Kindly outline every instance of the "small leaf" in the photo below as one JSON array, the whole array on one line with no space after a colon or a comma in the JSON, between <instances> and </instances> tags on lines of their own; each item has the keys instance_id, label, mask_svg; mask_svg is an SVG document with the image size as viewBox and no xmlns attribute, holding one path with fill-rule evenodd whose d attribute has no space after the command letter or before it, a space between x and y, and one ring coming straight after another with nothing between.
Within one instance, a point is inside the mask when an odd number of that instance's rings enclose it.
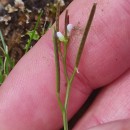
<instances>
[{"instance_id":1,"label":"small leaf","mask_svg":"<svg viewBox=\"0 0 130 130\"><path fill-rule=\"evenodd\" d=\"M33 40L38 40L41 37L38 35L37 31L33 30L32 31L29 31L27 32L27 35L29 35L30 38L32 37ZM33 33L35 33L33 34ZM32 36L33 36L33 37Z\"/></svg>"}]
</instances>

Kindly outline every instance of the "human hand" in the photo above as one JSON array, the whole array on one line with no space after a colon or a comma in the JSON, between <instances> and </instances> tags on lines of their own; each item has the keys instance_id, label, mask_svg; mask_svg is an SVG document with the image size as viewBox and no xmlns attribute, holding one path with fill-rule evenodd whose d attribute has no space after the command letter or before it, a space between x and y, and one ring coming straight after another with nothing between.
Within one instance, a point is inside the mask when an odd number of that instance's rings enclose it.
<instances>
[{"instance_id":1,"label":"human hand","mask_svg":"<svg viewBox=\"0 0 130 130\"><path fill-rule=\"evenodd\" d=\"M129 84L130 86L130 73L129 69L130 65L130 46L129 42L130 28L130 11L129 6L130 0L125 1L121 0L116 1L110 0L98 0L97 10L94 19L84 50L78 70L79 70L79 74L76 75L72 88L69 102L68 115L69 119L73 116L85 101L93 90L101 86L105 86L103 90L90 108L79 122L73 129L76 130L85 130L94 126L121 119L126 119L130 118L130 101L129 97L130 91ZM52 40L52 33L51 29L30 51L28 54L23 57L15 67L0 89L0 130L59 130L62 126L62 119L60 110L57 101L55 91L55 73L54 56ZM75 27L74 31L72 33L71 43L69 47L67 62L68 60L68 69L70 72L73 67L76 54L81 38L89 11L92 6L93 1L89 0L81 0L83 1L74 0L68 8L69 9L70 21ZM110 129L110 125L116 129L115 125L121 129L120 125L124 123L130 130L129 121L127 121L122 121L115 123L105 125L100 127L101 130L105 130ZM61 83L61 97L64 98L66 88L64 79ZM63 23L64 18L64 14L61 15L61 23ZM63 29L64 24L60 24L60 29ZM100 128L92 128L91 130L98 130Z\"/></svg>"}]
</instances>

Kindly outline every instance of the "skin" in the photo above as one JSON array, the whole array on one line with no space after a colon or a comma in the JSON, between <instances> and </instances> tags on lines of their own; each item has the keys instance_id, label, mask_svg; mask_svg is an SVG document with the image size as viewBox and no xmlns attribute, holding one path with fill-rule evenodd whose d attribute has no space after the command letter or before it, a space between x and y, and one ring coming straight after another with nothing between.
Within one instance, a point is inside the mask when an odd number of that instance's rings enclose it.
<instances>
[{"instance_id":1,"label":"skin","mask_svg":"<svg viewBox=\"0 0 130 130\"><path fill-rule=\"evenodd\" d=\"M68 110L68 118L70 119L77 111L85 101L93 90L102 86L104 86L103 90L83 117L76 125L73 129L76 130L107 130L111 128L116 128L113 130L125 130L130 129L130 120L122 120L130 118L130 100L129 96L130 90L130 70L129 72L130 64L130 46L129 42L130 30L130 7L129 9L130 0L125 1L123 0L97 0L98 6L91 29L84 50L78 69L80 73L76 75L71 91ZM55 94L55 68L52 38L52 30L49 30L39 41L18 63L4 82L0 89L0 130L59 130L62 126L62 118ZM70 21L75 27L72 33L67 59L69 73L73 68L77 51L87 18L90 12L92 6L93 0L74 0L67 9L69 9ZM61 98L64 99L66 87L62 67L61 69L61 75L62 79L61 84ZM60 16L60 30L63 31L64 13ZM116 122L106 124L107 122L111 122L116 120L121 120Z\"/></svg>"},{"instance_id":2,"label":"skin","mask_svg":"<svg viewBox=\"0 0 130 130\"><path fill-rule=\"evenodd\" d=\"M130 120L121 120L119 121L115 121L111 122L101 125L98 126L93 128L87 129L90 130L129 130L130 128Z\"/></svg>"}]
</instances>

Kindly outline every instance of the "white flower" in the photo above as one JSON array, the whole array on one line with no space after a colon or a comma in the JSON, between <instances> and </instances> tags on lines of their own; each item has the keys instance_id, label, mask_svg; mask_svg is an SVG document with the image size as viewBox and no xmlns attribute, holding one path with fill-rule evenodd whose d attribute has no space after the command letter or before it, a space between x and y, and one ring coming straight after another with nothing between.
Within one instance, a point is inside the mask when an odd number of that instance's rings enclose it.
<instances>
[{"instance_id":1,"label":"white flower","mask_svg":"<svg viewBox=\"0 0 130 130\"><path fill-rule=\"evenodd\" d=\"M61 32L57 32L57 36L58 38L61 42L65 42L66 40L64 36Z\"/></svg>"},{"instance_id":2,"label":"white flower","mask_svg":"<svg viewBox=\"0 0 130 130\"><path fill-rule=\"evenodd\" d=\"M68 24L67 27L67 34L69 37L73 28L73 25L72 24Z\"/></svg>"}]
</instances>

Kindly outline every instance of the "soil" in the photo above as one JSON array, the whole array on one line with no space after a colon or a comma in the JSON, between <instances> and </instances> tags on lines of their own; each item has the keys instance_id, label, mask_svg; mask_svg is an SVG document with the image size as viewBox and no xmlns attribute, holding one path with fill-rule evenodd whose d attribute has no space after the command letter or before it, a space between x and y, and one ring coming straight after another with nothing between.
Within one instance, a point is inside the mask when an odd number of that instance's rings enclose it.
<instances>
[{"instance_id":1,"label":"soil","mask_svg":"<svg viewBox=\"0 0 130 130\"><path fill-rule=\"evenodd\" d=\"M11 58L15 63L16 64L25 53L25 46L29 38L28 32L33 30L38 18L40 11L43 10L43 14L40 20L40 22L38 26L37 32L40 37L45 34L45 33L48 29L53 24L55 20L55 16L56 8L55 6L56 0L0 0L0 29L2 32L5 42L7 45L9 50L9 54ZM62 12L65 8L72 0L65 0L65 6L61 8L63 9L61 10ZM38 40L33 40L31 44L31 46L35 45L35 44L37 41ZM2 53L0 50L0 55L2 55ZM19 3L16 3L16 1L19 1ZM0 42L0 46L2 46L1 44L1 40Z\"/></svg>"}]
</instances>

